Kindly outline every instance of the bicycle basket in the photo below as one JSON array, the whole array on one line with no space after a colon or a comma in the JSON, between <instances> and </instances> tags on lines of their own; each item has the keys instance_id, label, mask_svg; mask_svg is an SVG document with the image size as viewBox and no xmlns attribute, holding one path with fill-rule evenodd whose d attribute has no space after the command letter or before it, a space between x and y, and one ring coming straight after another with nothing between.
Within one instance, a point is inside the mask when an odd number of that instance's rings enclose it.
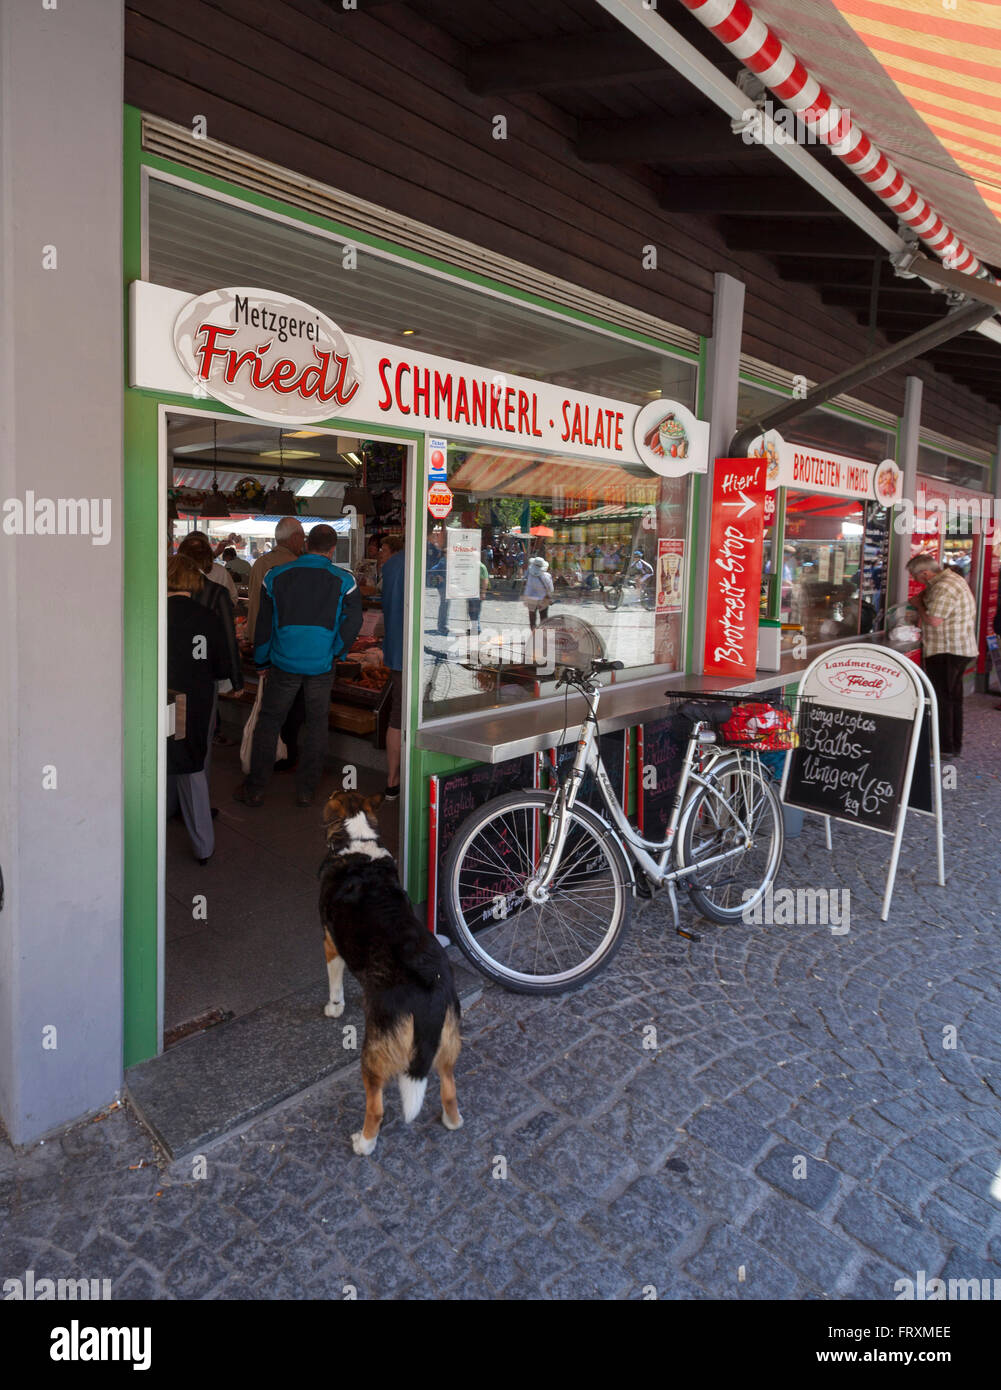
<instances>
[{"instance_id":1,"label":"bicycle basket","mask_svg":"<svg viewBox=\"0 0 1001 1390\"><path fill-rule=\"evenodd\" d=\"M796 732L798 696L748 699L746 692L672 692L671 700L679 708L686 702L719 704L723 707L717 719L712 720L715 732L715 741L718 746L783 752L797 747L799 740Z\"/></svg>"}]
</instances>

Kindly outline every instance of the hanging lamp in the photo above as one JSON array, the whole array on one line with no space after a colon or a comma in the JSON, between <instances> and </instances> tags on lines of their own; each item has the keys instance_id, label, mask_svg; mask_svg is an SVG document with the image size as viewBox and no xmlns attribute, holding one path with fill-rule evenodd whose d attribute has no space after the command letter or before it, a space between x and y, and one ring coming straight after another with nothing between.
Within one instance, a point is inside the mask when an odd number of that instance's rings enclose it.
<instances>
[{"instance_id":1,"label":"hanging lamp","mask_svg":"<svg viewBox=\"0 0 1001 1390\"><path fill-rule=\"evenodd\" d=\"M377 514L377 510L373 496L367 486L367 462L363 462L362 467L362 485L358 486L355 482L346 487L342 501L342 514L352 507L357 516L373 516Z\"/></svg>"},{"instance_id":2,"label":"hanging lamp","mask_svg":"<svg viewBox=\"0 0 1001 1390\"><path fill-rule=\"evenodd\" d=\"M217 421L213 420L213 480L211 493L207 494L198 515L203 519L226 519L230 517L231 513L224 494L219 489L217 474Z\"/></svg>"},{"instance_id":3,"label":"hanging lamp","mask_svg":"<svg viewBox=\"0 0 1001 1390\"><path fill-rule=\"evenodd\" d=\"M298 510L295 496L286 486L284 470L283 433L280 429L279 434L280 471L275 487L266 493L264 501L264 511L267 516L298 516Z\"/></svg>"}]
</instances>

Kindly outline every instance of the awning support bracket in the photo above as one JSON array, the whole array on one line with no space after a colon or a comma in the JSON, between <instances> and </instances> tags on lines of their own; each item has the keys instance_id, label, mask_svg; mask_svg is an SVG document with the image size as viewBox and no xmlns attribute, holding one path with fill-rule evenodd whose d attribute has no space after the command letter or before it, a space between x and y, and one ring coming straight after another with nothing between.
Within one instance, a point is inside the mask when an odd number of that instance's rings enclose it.
<instances>
[{"instance_id":1,"label":"awning support bracket","mask_svg":"<svg viewBox=\"0 0 1001 1390\"><path fill-rule=\"evenodd\" d=\"M751 441L759 435L787 424L841 394L848 392L962 334L975 329L994 315L994 308L977 297L902 341L866 358L855 366L813 389L803 398L790 401L758 421L739 430L733 437L729 450L729 457L743 457ZM955 272L957 278L969 282L970 277ZM979 290L984 283L978 280L976 284Z\"/></svg>"}]
</instances>

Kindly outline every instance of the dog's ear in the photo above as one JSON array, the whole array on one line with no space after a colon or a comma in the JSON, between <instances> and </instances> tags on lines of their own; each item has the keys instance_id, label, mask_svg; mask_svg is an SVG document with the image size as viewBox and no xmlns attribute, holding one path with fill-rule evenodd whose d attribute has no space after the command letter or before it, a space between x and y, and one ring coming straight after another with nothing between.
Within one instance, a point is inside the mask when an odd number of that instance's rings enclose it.
<instances>
[{"instance_id":1,"label":"dog's ear","mask_svg":"<svg viewBox=\"0 0 1001 1390\"><path fill-rule=\"evenodd\" d=\"M336 793L329 798L324 807L323 816L323 824L328 825L333 821L341 818L341 809L338 794Z\"/></svg>"},{"instance_id":2,"label":"dog's ear","mask_svg":"<svg viewBox=\"0 0 1001 1390\"><path fill-rule=\"evenodd\" d=\"M363 808L367 816L373 818L377 817L378 809L384 799L383 793L379 793L365 799L363 803Z\"/></svg>"}]
</instances>

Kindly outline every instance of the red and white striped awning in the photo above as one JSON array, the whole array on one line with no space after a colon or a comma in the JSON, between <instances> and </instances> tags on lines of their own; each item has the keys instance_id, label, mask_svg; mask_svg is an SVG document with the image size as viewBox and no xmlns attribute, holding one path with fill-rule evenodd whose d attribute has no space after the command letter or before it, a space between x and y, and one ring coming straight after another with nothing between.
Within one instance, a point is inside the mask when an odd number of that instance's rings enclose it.
<instances>
[{"instance_id":1,"label":"red and white striped awning","mask_svg":"<svg viewBox=\"0 0 1001 1390\"><path fill-rule=\"evenodd\" d=\"M681 0L784 104L815 121L834 106L851 114L852 137L825 141L938 254L958 269L977 273L981 260L1001 266L1001 0L868 0L708 0Z\"/></svg>"}]
</instances>

